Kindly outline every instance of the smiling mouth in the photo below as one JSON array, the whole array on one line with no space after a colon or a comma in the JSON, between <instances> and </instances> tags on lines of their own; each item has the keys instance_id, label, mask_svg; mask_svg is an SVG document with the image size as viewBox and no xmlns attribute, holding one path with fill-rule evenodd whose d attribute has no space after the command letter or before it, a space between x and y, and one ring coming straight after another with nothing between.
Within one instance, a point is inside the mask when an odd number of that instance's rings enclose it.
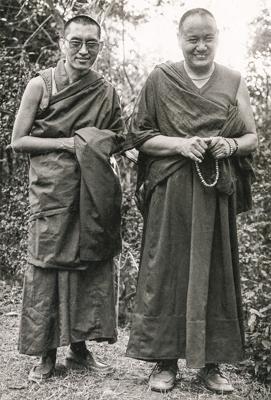
<instances>
[{"instance_id":1,"label":"smiling mouth","mask_svg":"<svg viewBox=\"0 0 271 400\"><path fill-rule=\"evenodd\" d=\"M207 58L208 54L194 54L195 57L198 58L202 59Z\"/></svg>"},{"instance_id":2,"label":"smiling mouth","mask_svg":"<svg viewBox=\"0 0 271 400\"><path fill-rule=\"evenodd\" d=\"M78 61L82 62L86 62L90 60L89 58L87 59L81 58L77 58Z\"/></svg>"}]
</instances>

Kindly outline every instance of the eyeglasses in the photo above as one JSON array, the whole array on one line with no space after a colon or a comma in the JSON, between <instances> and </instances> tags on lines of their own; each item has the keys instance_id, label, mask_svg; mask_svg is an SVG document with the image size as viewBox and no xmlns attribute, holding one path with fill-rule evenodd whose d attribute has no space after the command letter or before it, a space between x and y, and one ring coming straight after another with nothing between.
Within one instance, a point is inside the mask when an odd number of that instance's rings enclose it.
<instances>
[{"instance_id":1,"label":"eyeglasses","mask_svg":"<svg viewBox=\"0 0 271 400\"><path fill-rule=\"evenodd\" d=\"M71 51L76 52L80 50L84 43L88 52L97 52L100 48L100 47L103 43L104 42L90 41L84 41L76 39L73 39L69 40L65 38L65 40L68 44Z\"/></svg>"}]
</instances>

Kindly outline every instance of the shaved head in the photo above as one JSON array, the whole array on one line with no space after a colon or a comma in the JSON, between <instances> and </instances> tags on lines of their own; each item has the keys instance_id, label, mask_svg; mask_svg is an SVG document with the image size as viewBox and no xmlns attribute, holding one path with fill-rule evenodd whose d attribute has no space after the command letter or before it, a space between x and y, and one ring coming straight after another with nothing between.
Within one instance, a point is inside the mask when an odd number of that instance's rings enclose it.
<instances>
[{"instance_id":1,"label":"shaved head","mask_svg":"<svg viewBox=\"0 0 271 400\"><path fill-rule=\"evenodd\" d=\"M183 25L186 19L189 17L196 15L203 16L207 16L212 18L216 25L216 21L212 13L206 9L202 8L193 8L184 13L181 18L179 24L179 33L183 32L182 31Z\"/></svg>"},{"instance_id":2,"label":"shaved head","mask_svg":"<svg viewBox=\"0 0 271 400\"><path fill-rule=\"evenodd\" d=\"M82 25L90 25L95 26L97 27L99 38L101 35L101 27L99 23L93 18L87 15L83 15L78 15L73 17L67 21L65 22L63 30L64 36L69 32L70 26L70 25L74 23Z\"/></svg>"}]
</instances>

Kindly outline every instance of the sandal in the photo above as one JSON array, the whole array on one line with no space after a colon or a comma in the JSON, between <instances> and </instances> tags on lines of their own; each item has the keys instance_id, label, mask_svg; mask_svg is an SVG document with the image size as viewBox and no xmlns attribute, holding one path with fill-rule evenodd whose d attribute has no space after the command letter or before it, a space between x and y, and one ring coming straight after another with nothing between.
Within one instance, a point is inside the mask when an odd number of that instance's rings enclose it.
<instances>
[{"instance_id":1,"label":"sandal","mask_svg":"<svg viewBox=\"0 0 271 400\"><path fill-rule=\"evenodd\" d=\"M34 366L33 367L30 371L28 378L29 381L39 383L42 381L46 380L51 377L54 373L55 369L56 355L56 350L52 350L50 351L45 353L41 356L39 364Z\"/></svg>"}]
</instances>

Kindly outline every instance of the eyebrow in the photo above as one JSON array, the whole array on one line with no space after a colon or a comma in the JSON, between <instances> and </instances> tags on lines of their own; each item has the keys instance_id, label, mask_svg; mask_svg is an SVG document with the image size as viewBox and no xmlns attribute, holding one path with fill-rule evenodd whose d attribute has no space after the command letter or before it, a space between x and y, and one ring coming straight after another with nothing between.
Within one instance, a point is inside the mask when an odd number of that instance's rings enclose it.
<instances>
[{"instance_id":1,"label":"eyebrow","mask_svg":"<svg viewBox=\"0 0 271 400\"><path fill-rule=\"evenodd\" d=\"M191 39L195 39L199 37L199 35L191 34L188 33L184 35L185 37ZM209 33L203 36L206 37L214 37L217 35L213 33Z\"/></svg>"},{"instance_id":2,"label":"eyebrow","mask_svg":"<svg viewBox=\"0 0 271 400\"><path fill-rule=\"evenodd\" d=\"M97 40L94 38L89 38L91 39L86 39L85 42L97 42L98 44L98 40ZM84 41L80 38L76 37L73 37L69 40L71 40Z\"/></svg>"}]
</instances>

